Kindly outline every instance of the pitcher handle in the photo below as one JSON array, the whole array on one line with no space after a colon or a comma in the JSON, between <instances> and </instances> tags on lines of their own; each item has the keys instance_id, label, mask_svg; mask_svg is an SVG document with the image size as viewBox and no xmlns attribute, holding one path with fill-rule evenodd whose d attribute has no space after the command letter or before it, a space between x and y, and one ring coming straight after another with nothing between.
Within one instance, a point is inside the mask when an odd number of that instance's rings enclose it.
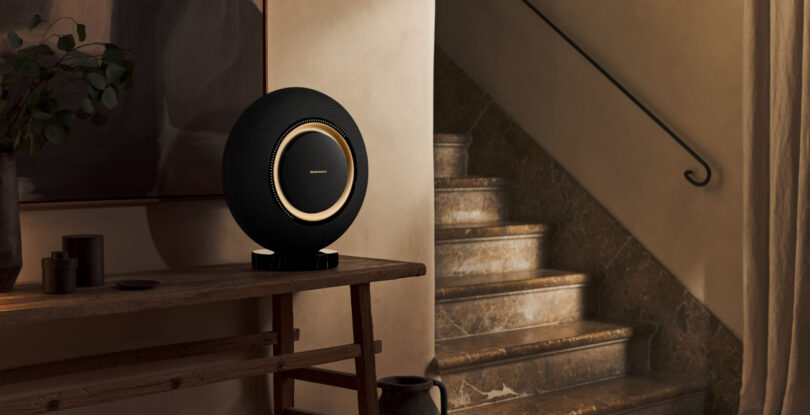
<instances>
[{"instance_id":1,"label":"pitcher handle","mask_svg":"<svg viewBox=\"0 0 810 415\"><path fill-rule=\"evenodd\" d=\"M447 397L447 393L445 385L440 381L432 379L434 386L438 387L440 392L441 410L441 415L447 415L447 404L448 406Z\"/></svg>"}]
</instances>

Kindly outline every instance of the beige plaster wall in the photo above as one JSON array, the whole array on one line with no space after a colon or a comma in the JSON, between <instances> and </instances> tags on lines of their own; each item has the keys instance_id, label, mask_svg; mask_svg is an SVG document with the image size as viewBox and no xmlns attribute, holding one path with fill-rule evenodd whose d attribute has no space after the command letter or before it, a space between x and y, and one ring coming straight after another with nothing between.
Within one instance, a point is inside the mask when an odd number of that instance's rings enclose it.
<instances>
[{"instance_id":1,"label":"beige plaster wall","mask_svg":"<svg viewBox=\"0 0 810 415\"><path fill-rule=\"evenodd\" d=\"M428 277L375 284L372 289L375 336L383 340L383 353L378 356L377 375L422 374L433 355L433 229L432 96L434 3L427 0L400 2L369 0L351 2L310 0L293 2L272 0L269 5L269 84L271 89L294 85L315 88L333 96L351 112L364 135L370 162L369 184L364 206L350 230L333 245L344 254L418 261L428 264ZM71 233L104 233L108 272L121 272L205 264L245 261L255 245L238 229L222 200L193 202L172 202L130 207L26 211L21 214L24 256L24 266L19 283L36 283L40 278L39 259L60 247L60 235ZM237 334L270 327L269 300L258 300L0 329L0 368L91 353ZM267 380L255 379L251 381L237 381L69 411L65 414L223 414L268 413ZM302 329L298 350L352 341L348 287L296 295L296 326ZM355 394L298 383L296 398L298 407L333 414L356 413ZM46 389L48 385L24 385L0 390L0 396ZM100 374L77 379L60 379L57 384L101 380ZM142 372L162 370L165 364L139 368ZM332 366L352 371L350 362ZM184 363L210 362L208 357ZM120 376L122 372L113 370L104 375Z\"/></svg>"},{"instance_id":2,"label":"beige plaster wall","mask_svg":"<svg viewBox=\"0 0 810 415\"><path fill-rule=\"evenodd\" d=\"M538 0L534 3L706 158L714 169L714 178L707 188L695 188L683 179L683 171L692 167L702 177L700 166L543 23L520 1L483 0L479 1L443 0L437 1L437 44L494 97L522 126L738 336L742 328L741 267L741 130L742 2L735 0L616 0L604 1L574 0L562 1Z\"/></svg>"}]
</instances>

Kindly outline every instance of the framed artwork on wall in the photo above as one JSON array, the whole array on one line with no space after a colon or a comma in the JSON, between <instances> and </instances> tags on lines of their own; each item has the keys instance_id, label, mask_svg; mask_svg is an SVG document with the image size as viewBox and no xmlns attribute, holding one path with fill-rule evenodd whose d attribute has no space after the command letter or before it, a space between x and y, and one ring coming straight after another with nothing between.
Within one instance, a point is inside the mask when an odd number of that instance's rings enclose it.
<instances>
[{"instance_id":1,"label":"framed artwork on wall","mask_svg":"<svg viewBox=\"0 0 810 415\"><path fill-rule=\"evenodd\" d=\"M133 89L121 95L119 107L109 113L106 125L100 127L78 122L68 143L47 146L35 157L18 151L18 186L21 203L158 199L221 196L221 156L229 131L244 108L264 93L264 21L262 0L224 0L212 1L190 0L31 0L0 7L0 30L4 35L0 45L0 57L9 50L4 34L12 30L25 34L31 17L38 13L47 21L64 16L86 24L88 41L114 43L130 51L135 67Z\"/></svg>"}]
</instances>

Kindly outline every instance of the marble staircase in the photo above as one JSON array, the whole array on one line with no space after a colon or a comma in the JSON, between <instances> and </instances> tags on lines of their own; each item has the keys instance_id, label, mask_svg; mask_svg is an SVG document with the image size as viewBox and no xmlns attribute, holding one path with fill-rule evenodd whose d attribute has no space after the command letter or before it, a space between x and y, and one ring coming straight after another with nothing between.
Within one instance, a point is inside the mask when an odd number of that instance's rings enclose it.
<instances>
[{"instance_id":1,"label":"marble staircase","mask_svg":"<svg viewBox=\"0 0 810 415\"><path fill-rule=\"evenodd\" d=\"M585 272L548 269L552 225L508 221L507 191L509 185L503 178L466 177L467 150L471 137L465 134L436 134L434 141L436 244L436 355L431 369L447 386L451 411L464 415L590 414L690 415L703 413L706 384L701 380L650 371L650 341L657 327L648 323L595 320L596 295L592 276Z\"/></svg>"}]
</instances>

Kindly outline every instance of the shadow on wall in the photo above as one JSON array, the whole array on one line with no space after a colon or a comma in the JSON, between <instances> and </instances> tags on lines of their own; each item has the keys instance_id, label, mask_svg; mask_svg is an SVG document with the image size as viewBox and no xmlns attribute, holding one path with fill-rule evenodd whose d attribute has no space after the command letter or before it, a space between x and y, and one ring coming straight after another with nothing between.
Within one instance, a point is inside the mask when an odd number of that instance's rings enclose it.
<instances>
[{"instance_id":1,"label":"shadow on wall","mask_svg":"<svg viewBox=\"0 0 810 415\"><path fill-rule=\"evenodd\" d=\"M146 206L147 221L152 241L160 256L169 268L183 268L193 266L239 262L250 262L250 252L258 247L238 226L232 217L224 199L197 202L192 205L181 202L174 203L170 202L154 204Z\"/></svg>"}]
</instances>

